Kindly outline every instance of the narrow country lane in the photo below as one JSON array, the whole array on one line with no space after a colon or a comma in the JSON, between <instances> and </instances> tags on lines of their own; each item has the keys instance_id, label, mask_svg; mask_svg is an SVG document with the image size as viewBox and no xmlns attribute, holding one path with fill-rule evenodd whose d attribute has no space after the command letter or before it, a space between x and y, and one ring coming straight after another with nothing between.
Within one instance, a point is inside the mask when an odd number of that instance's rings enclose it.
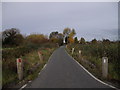
<instances>
[{"instance_id":1,"label":"narrow country lane","mask_svg":"<svg viewBox=\"0 0 120 90\"><path fill-rule=\"evenodd\" d=\"M110 87L101 83L92 77L79 65L69 56L65 50L65 48L66 47L62 46L55 51L54 52L50 58L45 68L41 71L39 77L34 80L25 87L27 88L110 88Z\"/></svg>"}]
</instances>

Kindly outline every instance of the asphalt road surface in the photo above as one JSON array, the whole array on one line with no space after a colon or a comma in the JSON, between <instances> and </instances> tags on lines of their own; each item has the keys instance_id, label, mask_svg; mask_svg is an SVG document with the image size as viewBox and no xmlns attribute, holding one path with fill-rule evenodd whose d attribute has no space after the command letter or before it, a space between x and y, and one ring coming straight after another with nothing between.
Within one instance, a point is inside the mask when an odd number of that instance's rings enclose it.
<instances>
[{"instance_id":1,"label":"asphalt road surface","mask_svg":"<svg viewBox=\"0 0 120 90\"><path fill-rule=\"evenodd\" d=\"M62 46L55 51L54 52L50 58L45 68L41 71L39 77L34 80L25 87L27 88L110 88L110 87L101 83L92 77L77 63L69 56L65 50L65 48L66 47Z\"/></svg>"}]
</instances>

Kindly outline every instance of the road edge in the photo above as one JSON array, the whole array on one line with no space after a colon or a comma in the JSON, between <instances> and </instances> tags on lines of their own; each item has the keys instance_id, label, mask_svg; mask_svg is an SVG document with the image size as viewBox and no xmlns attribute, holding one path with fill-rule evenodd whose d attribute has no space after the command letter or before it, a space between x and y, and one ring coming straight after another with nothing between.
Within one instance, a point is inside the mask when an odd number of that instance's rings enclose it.
<instances>
[{"instance_id":1,"label":"road edge","mask_svg":"<svg viewBox=\"0 0 120 90\"><path fill-rule=\"evenodd\" d=\"M54 53L58 48L51 54L51 55L48 60L47 63L46 63L38 74L39 76L41 73L41 71L43 71L47 65L47 64L50 60ZM33 81L28 81L28 82L19 88L18 90L21 90L25 88L28 84L29 83ZM36 76L36 78L37 78L37 77Z\"/></svg>"},{"instance_id":2,"label":"road edge","mask_svg":"<svg viewBox=\"0 0 120 90\"><path fill-rule=\"evenodd\" d=\"M112 88L118 90L120 90L120 89L117 88L104 82L97 78L92 74L85 68L78 62L76 61L78 60L76 60L70 55L68 53L66 50L67 49L64 49L65 51L70 57L71 58L84 70L93 78L99 82Z\"/></svg>"}]
</instances>

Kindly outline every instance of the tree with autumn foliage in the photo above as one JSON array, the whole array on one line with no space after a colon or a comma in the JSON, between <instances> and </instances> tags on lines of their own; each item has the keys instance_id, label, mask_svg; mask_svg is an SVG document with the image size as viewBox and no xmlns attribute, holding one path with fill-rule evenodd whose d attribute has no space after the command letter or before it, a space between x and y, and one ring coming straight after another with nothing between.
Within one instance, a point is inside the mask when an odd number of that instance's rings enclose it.
<instances>
[{"instance_id":1,"label":"tree with autumn foliage","mask_svg":"<svg viewBox=\"0 0 120 90\"><path fill-rule=\"evenodd\" d=\"M76 34L75 29L72 29L70 35L69 33L69 38L68 39L69 43L74 43L74 38L73 38Z\"/></svg>"},{"instance_id":2,"label":"tree with autumn foliage","mask_svg":"<svg viewBox=\"0 0 120 90\"><path fill-rule=\"evenodd\" d=\"M71 34L71 29L67 27L67 28L64 29L63 32L64 37L65 41L66 44L70 42L68 40L69 36L70 32Z\"/></svg>"},{"instance_id":3,"label":"tree with autumn foliage","mask_svg":"<svg viewBox=\"0 0 120 90\"><path fill-rule=\"evenodd\" d=\"M42 34L32 34L26 37L26 39L27 41L35 44L39 44L48 42L48 40L47 36L46 36Z\"/></svg>"},{"instance_id":4,"label":"tree with autumn foliage","mask_svg":"<svg viewBox=\"0 0 120 90\"><path fill-rule=\"evenodd\" d=\"M75 29L65 28L63 31L64 39L65 37L65 41L66 45L68 43L74 43L74 38L73 38L76 34Z\"/></svg>"},{"instance_id":5,"label":"tree with autumn foliage","mask_svg":"<svg viewBox=\"0 0 120 90\"><path fill-rule=\"evenodd\" d=\"M58 33L57 31L55 32L51 32L49 36L49 38L50 42L60 44L58 45L63 45L63 34L62 33Z\"/></svg>"}]
</instances>

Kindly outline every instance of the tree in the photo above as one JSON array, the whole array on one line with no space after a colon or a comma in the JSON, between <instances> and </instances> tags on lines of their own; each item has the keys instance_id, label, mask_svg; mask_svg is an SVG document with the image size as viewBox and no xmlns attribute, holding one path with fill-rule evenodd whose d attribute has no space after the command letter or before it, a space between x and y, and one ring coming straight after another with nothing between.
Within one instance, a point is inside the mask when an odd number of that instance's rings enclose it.
<instances>
[{"instance_id":1,"label":"tree","mask_svg":"<svg viewBox=\"0 0 120 90\"><path fill-rule=\"evenodd\" d=\"M58 43L59 45L63 45L63 37L64 37L62 33L59 33L58 36L59 42Z\"/></svg>"},{"instance_id":2,"label":"tree","mask_svg":"<svg viewBox=\"0 0 120 90\"><path fill-rule=\"evenodd\" d=\"M35 44L40 44L48 42L48 40L47 36L46 36L42 34L32 34L26 37L26 39L27 41Z\"/></svg>"},{"instance_id":3,"label":"tree","mask_svg":"<svg viewBox=\"0 0 120 90\"><path fill-rule=\"evenodd\" d=\"M16 45L17 46L22 45L23 44L25 39L22 34L18 34L17 33L16 38L14 38Z\"/></svg>"},{"instance_id":4,"label":"tree","mask_svg":"<svg viewBox=\"0 0 120 90\"><path fill-rule=\"evenodd\" d=\"M74 41L73 37L76 35L75 29L65 28L63 31L64 39L65 37L65 41L66 45L68 43L73 43Z\"/></svg>"},{"instance_id":5,"label":"tree","mask_svg":"<svg viewBox=\"0 0 120 90\"><path fill-rule=\"evenodd\" d=\"M72 32L73 38L76 34L76 33L75 29L72 29L71 34Z\"/></svg>"},{"instance_id":6,"label":"tree","mask_svg":"<svg viewBox=\"0 0 120 90\"><path fill-rule=\"evenodd\" d=\"M75 44L76 43L78 43L78 38L76 36L74 39Z\"/></svg>"},{"instance_id":7,"label":"tree","mask_svg":"<svg viewBox=\"0 0 120 90\"><path fill-rule=\"evenodd\" d=\"M59 45L63 45L63 34L62 33L58 33L57 31L55 32L51 32L49 37L50 41L54 43L58 43Z\"/></svg>"},{"instance_id":8,"label":"tree","mask_svg":"<svg viewBox=\"0 0 120 90\"><path fill-rule=\"evenodd\" d=\"M76 34L75 30L73 28L68 36L70 37L74 37Z\"/></svg>"},{"instance_id":9,"label":"tree","mask_svg":"<svg viewBox=\"0 0 120 90\"><path fill-rule=\"evenodd\" d=\"M69 43L74 43L74 39L73 38L76 34L75 29L72 29L70 34L69 35L69 39L68 37Z\"/></svg>"},{"instance_id":10,"label":"tree","mask_svg":"<svg viewBox=\"0 0 120 90\"><path fill-rule=\"evenodd\" d=\"M74 41L73 37L69 37L68 39L68 43L74 43Z\"/></svg>"},{"instance_id":11,"label":"tree","mask_svg":"<svg viewBox=\"0 0 120 90\"><path fill-rule=\"evenodd\" d=\"M54 43L58 43L59 41L59 39L52 37L50 40L50 42Z\"/></svg>"},{"instance_id":12,"label":"tree","mask_svg":"<svg viewBox=\"0 0 120 90\"><path fill-rule=\"evenodd\" d=\"M22 35L22 33L21 35L19 30L15 28L10 28L12 29L6 29L6 30L2 32L2 42L3 46L17 46L21 44L23 42L24 38ZM19 42L18 43L18 41L19 41Z\"/></svg>"},{"instance_id":13,"label":"tree","mask_svg":"<svg viewBox=\"0 0 120 90\"><path fill-rule=\"evenodd\" d=\"M103 39L103 44L110 44L110 40L108 39Z\"/></svg>"},{"instance_id":14,"label":"tree","mask_svg":"<svg viewBox=\"0 0 120 90\"><path fill-rule=\"evenodd\" d=\"M58 33L58 34L57 38L62 39L64 38L62 37L64 37L62 33Z\"/></svg>"},{"instance_id":15,"label":"tree","mask_svg":"<svg viewBox=\"0 0 120 90\"><path fill-rule=\"evenodd\" d=\"M69 35L71 31L71 29L70 28L66 28L63 30L63 34L65 41L65 43L68 44L68 41Z\"/></svg>"},{"instance_id":16,"label":"tree","mask_svg":"<svg viewBox=\"0 0 120 90\"><path fill-rule=\"evenodd\" d=\"M97 44L97 40L95 39L94 38L91 42L94 44Z\"/></svg>"},{"instance_id":17,"label":"tree","mask_svg":"<svg viewBox=\"0 0 120 90\"><path fill-rule=\"evenodd\" d=\"M85 44L85 39L82 37L80 40L80 44Z\"/></svg>"},{"instance_id":18,"label":"tree","mask_svg":"<svg viewBox=\"0 0 120 90\"><path fill-rule=\"evenodd\" d=\"M55 32L51 32L49 36L49 39L53 38L57 38L58 36L58 32L57 31Z\"/></svg>"},{"instance_id":19,"label":"tree","mask_svg":"<svg viewBox=\"0 0 120 90\"><path fill-rule=\"evenodd\" d=\"M71 32L71 29L69 28L65 28L63 31L63 33L64 37L68 37Z\"/></svg>"}]
</instances>

